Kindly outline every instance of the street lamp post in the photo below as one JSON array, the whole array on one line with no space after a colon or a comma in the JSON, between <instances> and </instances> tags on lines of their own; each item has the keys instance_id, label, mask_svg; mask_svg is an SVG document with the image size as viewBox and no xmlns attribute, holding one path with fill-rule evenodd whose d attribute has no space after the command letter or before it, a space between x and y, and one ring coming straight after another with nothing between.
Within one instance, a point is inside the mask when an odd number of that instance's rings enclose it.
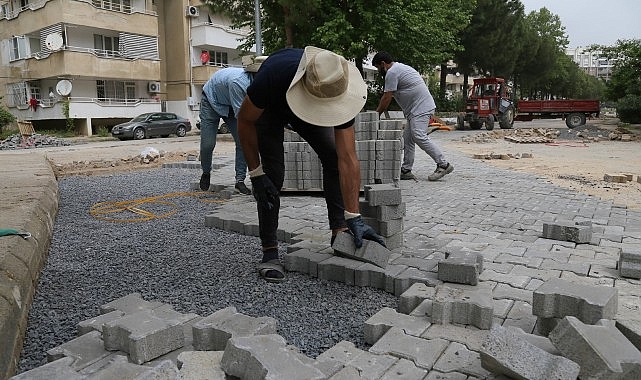
<instances>
[{"instance_id":1,"label":"street lamp post","mask_svg":"<svg viewBox=\"0 0 641 380\"><path fill-rule=\"evenodd\" d=\"M261 33L260 12L260 0L254 0L255 14L255 20L256 50L256 54L257 56L262 55L262 37Z\"/></svg>"}]
</instances>

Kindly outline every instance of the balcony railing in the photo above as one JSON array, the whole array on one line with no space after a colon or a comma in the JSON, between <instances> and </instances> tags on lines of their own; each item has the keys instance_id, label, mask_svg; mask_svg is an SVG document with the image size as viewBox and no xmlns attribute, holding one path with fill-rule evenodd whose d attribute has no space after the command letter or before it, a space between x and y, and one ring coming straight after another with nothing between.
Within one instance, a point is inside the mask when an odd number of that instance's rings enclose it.
<instances>
[{"instance_id":1,"label":"balcony railing","mask_svg":"<svg viewBox=\"0 0 641 380\"><path fill-rule=\"evenodd\" d=\"M30 2L24 6L13 10L14 11L9 11L5 14L0 15L0 19L4 18L5 19L10 20L17 17L22 12L28 10L36 10L42 8L45 4L52 0L39 0Z\"/></svg>"},{"instance_id":2,"label":"balcony railing","mask_svg":"<svg viewBox=\"0 0 641 380\"><path fill-rule=\"evenodd\" d=\"M71 97L69 99L70 103L92 103L106 107L134 107L143 104L155 104L160 102L160 99L150 98L138 98L134 99L116 98L105 98L83 97ZM38 106L44 108L49 108L53 107L58 103L62 102L61 98L53 97L55 98L48 98L38 99ZM14 106L20 110L25 110L31 107L26 103L21 103Z\"/></svg>"},{"instance_id":3,"label":"balcony railing","mask_svg":"<svg viewBox=\"0 0 641 380\"><path fill-rule=\"evenodd\" d=\"M157 16L157 12L152 10L141 9L127 5L121 4L120 2L116 2L105 0L74 0L72 1L84 2L98 9L108 10L121 13L129 14L138 13ZM29 3L22 7L17 8L12 11L8 11L4 14L0 14L0 19L5 19L10 20L16 18L22 12L28 10L36 10L42 8L45 4L52 0L39 0L37 1L30 1Z\"/></svg>"}]
</instances>

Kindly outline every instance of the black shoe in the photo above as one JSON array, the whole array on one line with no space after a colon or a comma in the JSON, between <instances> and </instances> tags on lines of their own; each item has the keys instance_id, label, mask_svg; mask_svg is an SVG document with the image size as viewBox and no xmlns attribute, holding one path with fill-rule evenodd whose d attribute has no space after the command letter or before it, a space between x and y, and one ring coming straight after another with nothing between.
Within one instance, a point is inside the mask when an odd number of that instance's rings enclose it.
<instances>
[{"instance_id":1,"label":"black shoe","mask_svg":"<svg viewBox=\"0 0 641 380\"><path fill-rule=\"evenodd\" d=\"M252 193L250 189L245 186L244 182L240 181L235 184L235 189L240 193L245 195L249 195Z\"/></svg>"},{"instance_id":2,"label":"black shoe","mask_svg":"<svg viewBox=\"0 0 641 380\"><path fill-rule=\"evenodd\" d=\"M210 186L210 173L203 173L201 176L199 186L202 191L206 191L209 190Z\"/></svg>"},{"instance_id":3,"label":"black shoe","mask_svg":"<svg viewBox=\"0 0 641 380\"><path fill-rule=\"evenodd\" d=\"M402 180L415 180L416 178L413 173L409 170L401 169L401 173L400 178Z\"/></svg>"}]
</instances>

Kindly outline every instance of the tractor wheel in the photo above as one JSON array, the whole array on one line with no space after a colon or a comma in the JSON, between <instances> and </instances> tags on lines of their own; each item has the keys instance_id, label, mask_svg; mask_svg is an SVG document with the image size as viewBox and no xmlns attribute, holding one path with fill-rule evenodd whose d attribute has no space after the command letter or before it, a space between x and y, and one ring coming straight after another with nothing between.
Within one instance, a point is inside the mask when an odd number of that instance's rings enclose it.
<instances>
[{"instance_id":1,"label":"tractor wheel","mask_svg":"<svg viewBox=\"0 0 641 380\"><path fill-rule=\"evenodd\" d=\"M457 129L460 130L464 130L465 128L465 117L462 115L458 115L457 118Z\"/></svg>"},{"instance_id":2,"label":"tractor wheel","mask_svg":"<svg viewBox=\"0 0 641 380\"><path fill-rule=\"evenodd\" d=\"M481 129L482 125L482 122L478 120L474 120L469 122L471 130L477 130Z\"/></svg>"},{"instance_id":3,"label":"tractor wheel","mask_svg":"<svg viewBox=\"0 0 641 380\"><path fill-rule=\"evenodd\" d=\"M486 129L486 130L490 131L493 130L495 122L495 118L494 115L490 114L489 114L485 123Z\"/></svg>"},{"instance_id":4,"label":"tractor wheel","mask_svg":"<svg viewBox=\"0 0 641 380\"><path fill-rule=\"evenodd\" d=\"M513 127L514 121L514 110L513 106L509 106L503 113L500 117L499 122L501 130L502 129L510 129Z\"/></svg>"},{"instance_id":5,"label":"tractor wheel","mask_svg":"<svg viewBox=\"0 0 641 380\"><path fill-rule=\"evenodd\" d=\"M566 118L566 125L571 129L580 126L584 125L586 121L586 117L584 114L580 113L570 113Z\"/></svg>"}]
</instances>

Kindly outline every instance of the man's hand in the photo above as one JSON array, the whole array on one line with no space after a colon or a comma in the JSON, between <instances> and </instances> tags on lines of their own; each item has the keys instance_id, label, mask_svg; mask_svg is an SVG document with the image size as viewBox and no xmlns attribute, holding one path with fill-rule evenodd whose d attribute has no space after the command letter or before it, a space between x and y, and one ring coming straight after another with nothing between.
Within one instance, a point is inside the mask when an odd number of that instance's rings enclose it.
<instances>
[{"instance_id":1,"label":"man's hand","mask_svg":"<svg viewBox=\"0 0 641 380\"><path fill-rule=\"evenodd\" d=\"M384 240L381 236L377 234L375 230L370 226L364 223L362 217L359 213L358 216L352 218L346 219L347 225L353 236L355 244L357 248L361 248L363 243L363 239L375 241L382 245L386 247Z\"/></svg>"},{"instance_id":2,"label":"man's hand","mask_svg":"<svg viewBox=\"0 0 641 380\"><path fill-rule=\"evenodd\" d=\"M279 193L274 185L267 175L264 174L256 176L250 178L252 183L253 196L259 204L261 204L271 211L274 207L275 203Z\"/></svg>"}]
</instances>

